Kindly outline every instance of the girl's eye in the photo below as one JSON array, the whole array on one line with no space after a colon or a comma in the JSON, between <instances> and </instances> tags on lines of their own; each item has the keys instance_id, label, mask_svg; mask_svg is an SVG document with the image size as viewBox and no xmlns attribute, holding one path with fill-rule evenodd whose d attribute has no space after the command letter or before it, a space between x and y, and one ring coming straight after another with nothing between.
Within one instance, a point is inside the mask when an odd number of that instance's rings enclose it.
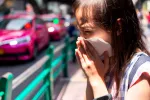
<instances>
[{"instance_id":1,"label":"girl's eye","mask_svg":"<svg viewBox=\"0 0 150 100\"><path fill-rule=\"evenodd\" d=\"M80 34L84 36L90 36L95 32L92 30L86 30L82 29L84 30L80 29Z\"/></svg>"},{"instance_id":2,"label":"girl's eye","mask_svg":"<svg viewBox=\"0 0 150 100\"><path fill-rule=\"evenodd\" d=\"M92 34L94 32L90 31L83 31L84 34Z\"/></svg>"}]
</instances>

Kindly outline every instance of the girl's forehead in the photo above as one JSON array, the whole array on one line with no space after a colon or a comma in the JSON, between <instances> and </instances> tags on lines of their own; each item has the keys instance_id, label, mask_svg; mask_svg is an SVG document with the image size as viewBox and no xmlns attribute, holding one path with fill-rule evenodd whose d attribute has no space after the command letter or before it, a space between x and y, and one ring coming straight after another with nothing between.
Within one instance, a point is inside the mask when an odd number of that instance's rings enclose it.
<instances>
[{"instance_id":1,"label":"girl's forehead","mask_svg":"<svg viewBox=\"0 0 150 100\"><path fill-rule=\"evenodd\" d=\"M78 8L75 13L76 18L78 22L78 24L92 23L93 20L92 15L92 11L89 10L91 9Z\"/></svg>"}]
</instances>

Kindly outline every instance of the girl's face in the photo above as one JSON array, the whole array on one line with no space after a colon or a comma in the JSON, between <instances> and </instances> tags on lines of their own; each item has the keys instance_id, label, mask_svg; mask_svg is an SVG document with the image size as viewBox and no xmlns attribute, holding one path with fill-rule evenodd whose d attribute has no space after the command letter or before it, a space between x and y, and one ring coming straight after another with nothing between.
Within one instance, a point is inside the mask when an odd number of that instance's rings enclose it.
<instances>
[{"instance_id":1,"label":"girl's face","mask_svg":"<svg viewBox=\"0 0 150 100\"><path fill-rule=\"evenodd\" d=\"M77 26L80 32L80 36L87 39L90 38L95 38L96 37L101 38L105 41L111 44L111 33L106 31L106 30L103 29L93 24L93 22L92 18L88 18L88 19L83 18L83 15L82 8L78 8L76 11L75 15L77 20ZM91 14L90 14L91 16L93 15Z\"/></svg>"}]
</instances>

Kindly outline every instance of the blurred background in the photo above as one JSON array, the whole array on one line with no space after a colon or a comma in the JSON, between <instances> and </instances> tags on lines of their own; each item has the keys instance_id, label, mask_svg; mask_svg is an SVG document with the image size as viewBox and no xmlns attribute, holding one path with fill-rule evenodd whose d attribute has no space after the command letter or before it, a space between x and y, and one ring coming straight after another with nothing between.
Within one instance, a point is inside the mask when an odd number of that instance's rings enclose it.
<instances>
[{"instance_id":1,"label":"blurred background","mask_svg":"<svg viewBox=\"0 0 150 100\"><path fill-rule=\"evenodd\" d=\"M53 79L49 78L53 85L51 89L52 95L52 99L57 100L83 100L83 97L85 89L85 79L83 73L79 69L74 56L75 41L79 33L75 26L76 26L75 18L72 11L72 7L73 0L0 0L0 76L4 75L5 73L10 72L13 74L12 89L11 88L12 94L11 98L17 100L25 100L23 99L16 99L22 91L36 79L41 72L43 72L43 69L48 59L47 56L50 48L48 47L53 46L54 48L53 57L55 64L51 64L55 66L55 72L59 72L57 76ZM141 26L141 27L146 38L143 38L146 44L149 51L150 51L150 0L133 0ZM29 94L25 96L27 100L51 100L45 98L42 96L37 99L33 99L33 95L37 93L44 83L43 80L34 90L32 89ZM68 58L66 54L70 54L68 53L72 52L72 60L66 63L65 57ZM61 49L69 47L69 45L73 47L70 51L66 51L62 53ZM61 70L59 66L64 63L68 65ZM61 55L65 55L63 59L60 59ZM0 95L0 100L9 100L7 99L2 99ZM57 64L59 59L62 63ZM1 85L1 81L0 79L0 87ZM1 94L1 87L0 92Z\"/></svg>"}]
</instances>

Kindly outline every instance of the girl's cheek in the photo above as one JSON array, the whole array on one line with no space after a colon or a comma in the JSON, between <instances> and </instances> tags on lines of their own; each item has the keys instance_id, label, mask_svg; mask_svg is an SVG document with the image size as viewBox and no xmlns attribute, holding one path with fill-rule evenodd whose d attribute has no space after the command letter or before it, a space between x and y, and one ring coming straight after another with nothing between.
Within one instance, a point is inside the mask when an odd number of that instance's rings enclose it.
<instances>
[{"instance_id":1,"label":"girl's cheek","mask_svg":"<svg viewBox=\"0 0 150 100\"><path fill-rule=\"evenodd\" d=\"M86 39L91 38L91 36L84 35L80 36Z\"/></svg>"},{"instance_id":2,"label":"girl's cheek","mask_svg":"<svg viewBox=\"0 0 150 100\"><path fill-rule=\"evenodd\" d=\"M86 38L88 37L84 34L80 32L80 37L85 38Z\"/></svg>"},{"instance_id":3,"label":"girl's cheek","mask_svg":"<svg viewBox=\"0 0 150 100\"><path fill-rule=\"evenodd\" d=\"M81 32L79 36L85 38L85 37Z\"/></svg>"}]
</instances>

